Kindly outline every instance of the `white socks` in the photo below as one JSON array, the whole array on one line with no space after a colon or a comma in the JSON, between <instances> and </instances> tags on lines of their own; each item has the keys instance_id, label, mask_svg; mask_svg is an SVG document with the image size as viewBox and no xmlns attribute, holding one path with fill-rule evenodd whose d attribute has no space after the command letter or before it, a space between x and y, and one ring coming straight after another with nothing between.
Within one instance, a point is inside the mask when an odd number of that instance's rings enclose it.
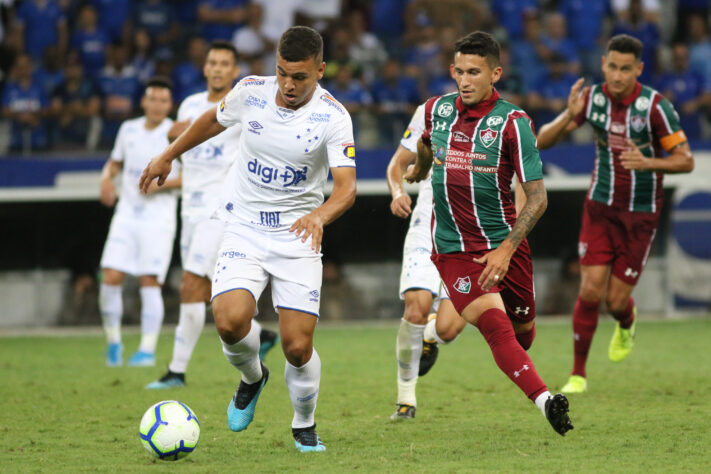
<instances>
[{"instance_id":1,"label":"white socks","mask_svg":"<svg viewBox=\"0 0 711 474\"><path fill-rule=\"evenodd\" d=\"M314 416L319 391L321 368L321 361L319 356L314 347L310 360L301 367L295 367L286 360L285 367L285 379L294 410L294 416L292 422L292 428L305 428L315 425Z\"/></svg>"},{"instance_id":2,"label":"white socks","mask_svg":"<svg viewBox=\"0 0 711 474\"><path fill-rule=\"evenodd\" d=\"M422 351L422 342L425 325L416 325L402 319L397 336L396 347L398 367L398 404L405 404L416 406L415 388L419 370L419 362Z\"/></svg>"},{"instance_id":3,"label":"white socks","mask_svg":"<svg viewBox=\"0 0 711 474\"><path fill-rule=\"evenodd\" d=\"M436 319L433 319L426 324L424 330L423 339L429 342L435 341L438 344L449 344L440 338L436 331Z\"/></svg>"},{"instance_id":4,"label":"white socks","mask_svg":"<svg viewBox=\"0 0 711 474\"><path fill-rule=\"evenodd\" d=\"M248 384L252 384L258 382L263 377L259 356L260 340L259 335L260 331L259 326L252 321L250 331L242 340L230 345L221 340L223 351L228 361L242 373L242 381Z\"/></svg>"},{"instance_id":5,"label":"white socks","mask_svg":"<svg viewBox=\"0 0 711 474\"><path fill-rule=\"evenodd\" d=\"M175 337L172 360L169 366L170 371L176 373L185 373L193 351L204 327L206 314L206 304L203 302L180 304L179 322L175 332Z\"/></svg>"},{"instance_id":6,"label":"white socks","mask_svg":"<svg viewBox=\"0 0 711 474\"><path fill-rule=\"evenodd\" d=\"M122 298L122 287L119 285L110 285L102 283L100 287L99 302L103 325L105 332L108 344L121 343L121 321L123 309Z\"/></svg>"},{"instance_id":7,"label":"white socks","mask_svg":"<svg viewBox=\"0 0 711 474\"><path fill-rule=\"evenodd\" d=\"M547 400L551 397L551 393L550 392L546 390L546 391L542 393L537 397L536 398L534 402L536 405L541 411L544 417L546 416L545 413L545 404Z\"/></svg>"},{"instance_id":8,"label":"white socks","mask_svg":"<svg viewBox=\"0 0 711 474\"><path fill-rule=\"evenodd\" d=\"M154 355L164 315L164 308L161 287L151 286L140 288L141 308L141 340L139 346L139 351Z\"/></svg>"}]
</instances>

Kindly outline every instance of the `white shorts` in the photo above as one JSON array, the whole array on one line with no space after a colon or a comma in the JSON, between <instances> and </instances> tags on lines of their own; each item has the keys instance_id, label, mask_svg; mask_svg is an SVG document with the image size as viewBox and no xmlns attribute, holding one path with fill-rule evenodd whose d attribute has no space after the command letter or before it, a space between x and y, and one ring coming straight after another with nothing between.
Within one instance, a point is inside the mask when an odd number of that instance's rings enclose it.
<instances>
[{"instance_id":1,"label":"white shorts","mask_svg":"<svg viewBox=\"0 0 711 474\"><path fill-rule=\"evenodd\" d=\"M210 218L202 218L198 219L186 217L182 219L181 239L180 243L181 249L181 258L184 271L187 271L201 277L212 278L224 229L224 224L221 220Z\"/></svg>"},{"instance_id":2,"label":"white shorts","mask_svg":"<svg viewBox=\"0 0 711 474\"><path fill-rule=\"evenodd\" d=\"M272 297L275 310L280 308L296 310L319 316L319 310L322 275L321 254L311 250L311 238L304 242L287 230L283 231L262 231L243 224L229 223L225 225L224 235L219 252L212 285L212 298L231 290L242 289L249 291L257 302L267 284L271 279Z\"/></svg>"},{"instance_id":3,"label":"white shorts","mask_svg":"<svg viewBox=\"0 0 711 474\"><path fill-rule=\"evenodd\" d=\"M431 254L431 249L420 247L405 247L403 254L403 260L400 278L400 284L399 288L400 298L404 300L404 292L411 290L426 290L431 292L434 297L441 296L447 297L445 292L440 289L440 275L430 258Z\"/></svg>"},{"instance_id":4,"label":"white shorts","mask_svg":"<svg viewBox=\"0 0 711 474\"><path fill-rule=\"evenodd\" d=\"M115 214L112 219L101 259L101 268L108 268L118 270L136 276L155 275L159 282L163 283L171 261L175 231L174 226L168 226L125 218Z\"/></svg>"}]
</instances>

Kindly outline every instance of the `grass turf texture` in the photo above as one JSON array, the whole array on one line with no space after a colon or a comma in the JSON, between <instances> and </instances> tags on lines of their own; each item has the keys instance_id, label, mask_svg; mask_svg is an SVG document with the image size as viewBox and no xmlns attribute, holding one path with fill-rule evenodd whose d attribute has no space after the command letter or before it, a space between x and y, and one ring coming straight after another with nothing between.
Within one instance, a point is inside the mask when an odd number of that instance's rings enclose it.
<instances>
[{"instance_id":1,"label":"grass turf texture","mask_svg":"<svg viewBox=\"0 0 711 474\"><path fill-rule=\"evenodd\" d=\"M283 379L284 357L276 347L265 360L273 374L258 404L254 422L244 433L231 433L226 426L226 406L239 380L237 372L224 360L215 332L205 331L188 370L188 387L161 391L144 390L142 386L162 375L172 352L172 333L164 332L158 348L158 368L105 368L103 359L104 341L100 335L55 337L0 337L0 440L0 472L50 471L55 472L224 472L347 471L380 472L544 471L549 472L710 472L711 418L710 348L711 320L673 321L640 321L634 353L619 365L607 361L607 346L613 327L607 317L600 323L588 365L589 393L569 397L575 429L564 438L556 434L529 400L499 371L481 335L470 327L452 344L441 349L437 365L418 383L418 410L416 419L397 423L387 420L395 408L395 325L319 325L315 343L324 364L317 414L318 431L329 451L306 455L295 451L289 427L293 411ZM138 427L142 414L152 404L164 399L178 399L194 409L201 423L201 441L193 454L173 464L152 459L139 442ZM565 383L572 363L570 324L541 321L531 355L541 375L553 391ZM125 356L133 352L139 337L134 333L124 336Z\"/></svg>"}]
</instances>

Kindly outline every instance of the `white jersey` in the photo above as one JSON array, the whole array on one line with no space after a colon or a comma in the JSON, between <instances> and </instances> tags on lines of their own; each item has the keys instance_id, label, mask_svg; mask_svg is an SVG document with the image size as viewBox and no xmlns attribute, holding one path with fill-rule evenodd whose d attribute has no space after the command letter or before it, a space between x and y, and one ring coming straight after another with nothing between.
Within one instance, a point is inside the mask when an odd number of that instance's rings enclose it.
<instances>
[{"instance_id":1,"label":"white jersey","mask_svg":"<svg viewBox=\"0 0 711 474\"><path fill-rule=\"evenodd\" d=\"M275 76L264 77L250 76L239 82L221 103L217 110L217 121L225 127L241 125L243 131L235 164L231 169L223 187L220 217L229 222L242 223L265 230L286 230L299 218L309 213L323 203L323 186L327 179L329 168L342 167L355 167L355 152L351 119L346 109L318 84L310 101L296 110L279 107L276 103L278 88Z\"/></svg>"},{"instance_id":2,"label":"white jersey","mask_svg":"<svg viewBox=\"0 0 711 474\"><path fill-rule=\"evenodd\" d=\"M127 218L145 220L175 227L176 221L177 195L173 190L162 191L147 195L141 194L139 190L139 182L141 174L152 158L162 152L169 144L167 134L173 123L171 119L166 118L156 128L149 130L145 128L146 117L141 117L123 122L119 130L110 158L123 164L120 196L115 213ZM180 165L174 165L168 179L176 179L180 171Z\"/></svg>"},{"instance_id":3,"label":"white jersey","mask_svg":"<svg viewBox=\"0 0 711 474\"><path fill-rule=\"evenodd\" d=\"M182 155L182 217L194 219L209 218L218 209L221 189L229 168L235 160L241 128L240 126L234 126L224 131L216 136L189 150ZM183 101L178 111L177 120L182 121L188 120L192 122L209 109L218 106L218 102L208 102L208 91L191 95Z\"/></svg>"},{"instance_id":4,"label":"white jersey","mask_svg":"<svg viewBox=\"0 0 711 474\"><path fill-rule=\"evenodd\" d=\"M408 232L408 240L413 240L419 243L429 242L426 247L431 249L431 222L432 214L433 196L430 172L425 180L420 181L417 201L415 207L412 212ZM423 103L416 110L412 117L407 129L400 142L402 146L413 153L417 153L417 143L425 128L425 108Z\"/></svg>"}]
</instances>

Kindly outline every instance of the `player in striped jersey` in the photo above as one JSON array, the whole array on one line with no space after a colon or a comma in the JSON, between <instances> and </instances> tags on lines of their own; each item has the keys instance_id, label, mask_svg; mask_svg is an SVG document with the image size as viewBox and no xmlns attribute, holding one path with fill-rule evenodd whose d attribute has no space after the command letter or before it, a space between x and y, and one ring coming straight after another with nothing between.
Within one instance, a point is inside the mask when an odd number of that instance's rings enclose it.
<instances>
[{"instance_id":1,"label":"player in striped jersey","mask_svg":"<svg viewBox=\"0 0 711 474\"><path fill-rule=\"evenodd\" d=\"M573 315L574 359L572 374L562 391L568 393L579 393L587 390L586 361L598 320L598 308L604 297L607 308L617 323L608 351L610 360L618 362L627 357L633 347L636 310L631 294L645 265L658 224L663 194L662 179L664 173L690 172L694 165L693 157L676 112L670 102L655 90L637 82L644 65L641 61L642 43L631 36L617 35L610 40L602 64L604 83L587 88L581 93L583 79L579 79L571 89L567 109L554 120L541 128L537 143L540 149L549 148L587 121L592 125L596 136L596 160L591 183L584 206L579 243L581 270L581 285Z\"/></svg>"},{"instance_id":2,"label":"player in striped jersey","mask_svg":"<svg viewBox=\"0 0 711 474\"><path fill-rule=\"evenodd\" d=\"M425 105L425 130L418 142L416 163L409 168L405 177L409 182L425 180L433 162L432 179L434 208L431 225L433 248L432 258L454 307L464 319L478 328L489 345L497 365L535 404L558 433L563 435L573 427L568 415L568 401L563 394L551 395L526 352L535 337L535 306L531 259L526 237L546 208L547 200L542 178L542 166L531 121L524 111L501 98L493 85L501 77L498 42L488 33L474 32L455 43L454 63L449 69L457 84L459 92L431 98ZM527 201L518 216L511 195L511 185L514 174L518 176Z\"/></svg>"}]
</instances>

